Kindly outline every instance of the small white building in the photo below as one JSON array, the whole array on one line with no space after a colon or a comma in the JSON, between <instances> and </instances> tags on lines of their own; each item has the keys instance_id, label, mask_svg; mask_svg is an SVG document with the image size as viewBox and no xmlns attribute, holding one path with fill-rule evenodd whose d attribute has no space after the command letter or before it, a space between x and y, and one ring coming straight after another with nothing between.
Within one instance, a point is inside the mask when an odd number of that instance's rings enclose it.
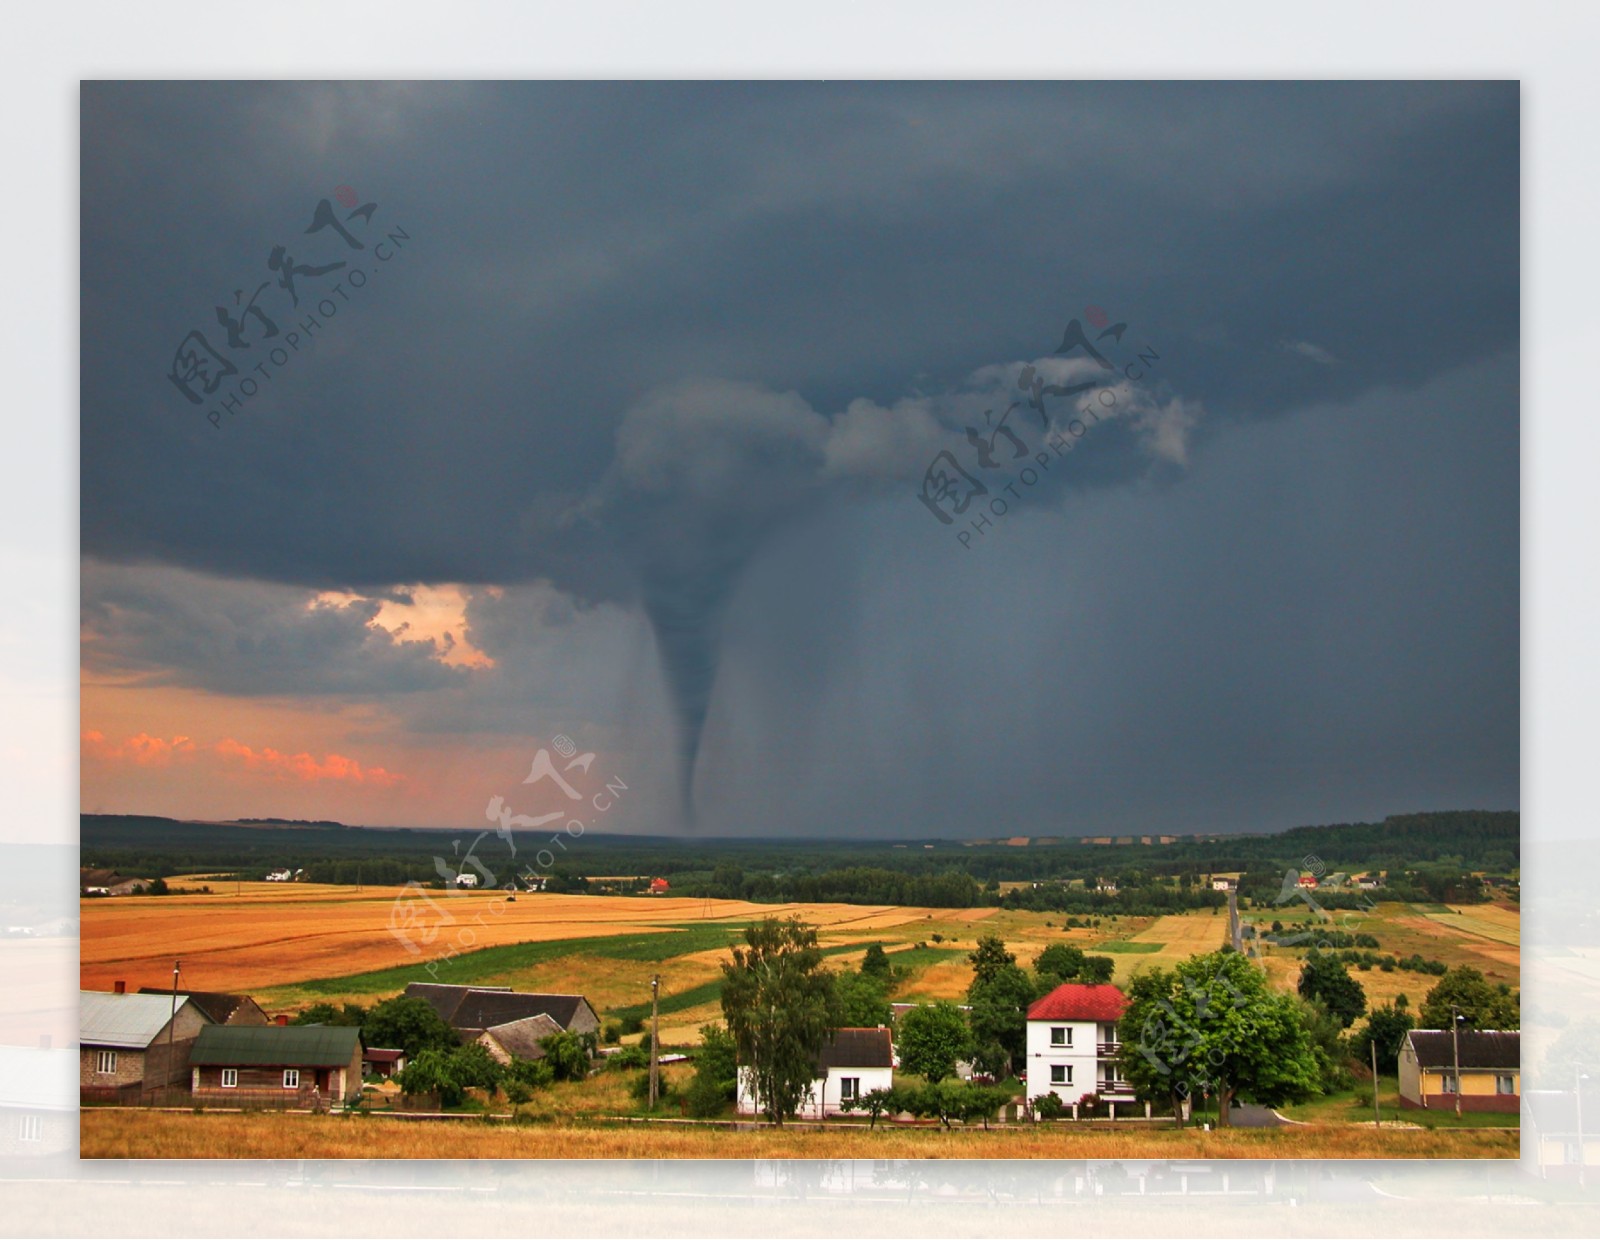
<instances>
[{"instance_id":1,"label":"small white building","mask_svg":"<svg viewBox=\"0 0 1600 1240\"><path fill-rule=\"evenodd\" d=\"M1065 983L1033 1003L1028 1010L1026 1042L1026 1083L1029 1102L1052 1092L1069 1108L1091 1093L1109 1105L1113 1118L1117 1104L1131 1105L1135 1101L1132 1089L1122 1075L1118 1059L1121 1048L1116 1026L1126 1007L1126 998L1117 986L1109 984Z\"/></svg>"},{"instance_id":2,"label":"small white building","mask_svg":"<svg viewBox=\"0 0 1600 1240\"><path fill-rule=\"evenodd\" d=\"M798 1118L815 1119L843 1113L842 1104L877 1089L891 1089L894 1063L891 1030L882 1026L875 1028L847 1028L838 1030L819 1056L816 1075L796 1114ZM755 1115L760 1112L759 1100L749 1070L741 1066L739 1071L736 1107L741 1114Z\"/></svg>"}]
</instances>

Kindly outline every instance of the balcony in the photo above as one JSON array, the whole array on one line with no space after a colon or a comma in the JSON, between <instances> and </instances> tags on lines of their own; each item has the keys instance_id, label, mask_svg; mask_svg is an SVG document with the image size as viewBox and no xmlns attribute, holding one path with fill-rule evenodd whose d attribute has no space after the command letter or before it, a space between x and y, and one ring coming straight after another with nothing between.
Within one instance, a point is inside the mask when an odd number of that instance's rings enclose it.
<instances>
[{"instance_id":1,"label":"balcony","mask_svg":"<svg viewBox=\"0 0 1600 1240\"><path fill-rule=\"evenodd\" d=\"M1097 1044L1097 1054L1099 1058L1116 1058L1120 1053L1122 1043L1113 1041L1114 1042L1102 1042Z\"/></svg>"}]
</instances>

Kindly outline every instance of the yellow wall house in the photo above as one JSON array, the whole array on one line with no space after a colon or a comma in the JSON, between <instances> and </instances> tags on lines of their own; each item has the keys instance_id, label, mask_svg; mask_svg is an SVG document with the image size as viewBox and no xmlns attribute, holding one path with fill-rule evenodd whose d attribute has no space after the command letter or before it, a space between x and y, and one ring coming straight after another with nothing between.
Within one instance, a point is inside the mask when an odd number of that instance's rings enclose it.
<instances>
[{"instance_id":1,"label":"yellow wall house","mask_svg":"<svg viewBox=\"0 0 1600 1240\"><path fill-rule=\"evenodd\" d=\"M1457 1048L1449 1030L1413 1030L1407 1034L1399 1059L1400 1098L1402 1107L1429 1109L1454 1109L1459 1091L1462 1110L1516 1112L1520 1106L1520 1033L1515 1031L1484 1031L1464 1030L1459 1033L1460 1088L1456 1085Z\"/></svg>"}]
</instances>

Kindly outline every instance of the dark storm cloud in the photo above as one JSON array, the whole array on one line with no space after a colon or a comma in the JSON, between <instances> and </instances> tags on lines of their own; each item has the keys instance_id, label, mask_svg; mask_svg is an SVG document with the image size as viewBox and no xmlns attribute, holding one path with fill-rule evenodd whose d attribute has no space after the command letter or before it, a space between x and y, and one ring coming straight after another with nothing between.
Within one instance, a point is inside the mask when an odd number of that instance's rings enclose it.
<instances>
[{"instance_id":1,"label":"dark storm cloud","mask_svg":"<svg viewBox=\"0 0 1600 1240\"><path fill-rule=\"evenodd\" d=\"M927 456L895 456L950 416L913 408L897 421L877 416L910 396L956 391L977 368L1045 356L1083 305L1098 301L1161 350L1164 393L1206 410L1191 432L1198 452L1231 427L1384 390L1400 394L1517 342L1517 102L1515 85L519 85L89 85L83 95L83 546L89 554L312 586L378 588L406 581L552 582L583 600L640 598L653 621L691 762L706 719L742 581L774 538L803 518L882 527L863 480L898 483L895 530L925 541L909 491ZM297 241L315 202L346 182L415 238L246 411L214 430L161 377L177 341L237 288L255 288L272 245ZM1133 426L1112 426L1074 460L1073 487L1108 488L1151 478L1149 446ZM792 391L798 440L744 442L730 432ZM667 392L746 392L697 425L655 418ZM939 561L920 583L948 600L999 587L996 578ZM1475 480L1514 527L1515 459ZM627 469L628 426L654 428L659 455ZM902 767L911 783L938 767L946 737L935 736ZM1467 554L1441 529L1409 550L1422 560ZM1070 605L1067 587L1034 581L1020 588L1043 610ZM1230 717L1252 709L1249 692L1221 694ZM1359 566L1326 562L1320 569L1333 588ZM728 466L718 475L692 472L701 453ZM1483 691L1515 714L1499 679ZM1370 517L1350 511L1351 531L1369 534Z\"/></svg>"}]
</instances>

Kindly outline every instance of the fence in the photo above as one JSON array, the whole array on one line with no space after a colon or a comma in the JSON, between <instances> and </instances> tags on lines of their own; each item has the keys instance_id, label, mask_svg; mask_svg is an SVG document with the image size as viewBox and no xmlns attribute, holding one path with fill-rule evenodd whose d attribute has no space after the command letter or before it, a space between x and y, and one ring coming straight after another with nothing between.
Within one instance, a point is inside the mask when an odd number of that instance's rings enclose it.
<instances>
[{"instance_id":1,"label":"fence","mask_svg":"<svg viewBox=\"0 0 1600 1240\"><path fill-rule=\"evenodd\" d=\"M185 1087L177 1086L149 1089L136 1084L119 1087L84 1086L80 1088L80 1104L84 1106L121 1106L128 1107L239 1110L329 1110L341 1108L343 1104L324 1094L319 1095L309 1087L297 1090L275 1089L209 1089L197 1094Z\"/></svg>"}]
</instances>

